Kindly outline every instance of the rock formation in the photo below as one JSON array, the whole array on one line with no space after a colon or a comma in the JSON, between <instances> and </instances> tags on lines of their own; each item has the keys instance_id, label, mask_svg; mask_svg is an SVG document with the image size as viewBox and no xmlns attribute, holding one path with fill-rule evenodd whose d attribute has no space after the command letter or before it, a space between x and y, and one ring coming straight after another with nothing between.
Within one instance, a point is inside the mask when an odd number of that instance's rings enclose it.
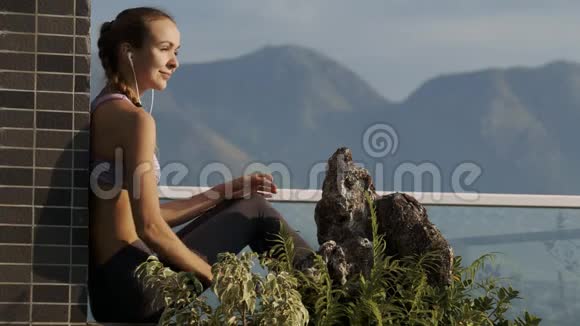
<instances>
[{"instance_id":1,"label":"rock formation","mask_svg":"<svg viewBox=\"0 0 580 326\"><path fill-rule=\"evenodd\" d=\"M393 193L380 198L375 203L379 233L384 235L386 243L386 255L400 257L415 255L436 251L437 255L432 262L436 268L428 273L429 283L433 285L443 285L451 283L453 261L454 255L451 247L436 226L430 222L425 208L413 197L404 193Z\"/></svg>"},{"instance_id":2,"label":"rock formation","mask_svg":"<svg viewBox=\"0 0 580 326\"><path fill-rule=\"evenodd\" d=\"M375 204L380 235L384 234L387 246L387 255L399 257L424 253L429 250L440 250L442 254L437 261L437 268L428 275L429 282L433 285L449 284L453 259L453 253L450 246L435 226L429 222L425 208L410 195L399 193L391 194L380 198L376 193L371 177L366 169L357 166L353 163L350 149L341 146L328 160L326 177L323 183L322 196L315 209L315 217L318 241L321 246L318 252L326 262L331 276L335 282L344 285L349 277L355 276L360 272L367 277L373 264L372 243L371 216L364 192L369 192ZM311 265L306 258L299 267L305 271Z\"/></svg>"},{"instance_id":3,"label":"rock formation","mask_svg":"<svg viewBox=\"0 0 580 326\"><path fill-rule=\"evenodd\" d=\"M368 171L355 165L352 161L351 151L347 148L343 147L337 150L328 161L326 174L323 184L322 198L316 205L314 218L317 226L317 236L319 244L324 248L327 241L334 241L343 252L346 260L346 270L342 272L331 269L335 264L329 264L330 274L341 275L338 279L343 284L349 275L356 275L360 270L366 277L372 265L372 245L369 239L371 233L370 212L364 194L366 190L377 198L373 183ZM334 257L325 253L321 255L333 263Z\"/></svg>"}]
</instances>

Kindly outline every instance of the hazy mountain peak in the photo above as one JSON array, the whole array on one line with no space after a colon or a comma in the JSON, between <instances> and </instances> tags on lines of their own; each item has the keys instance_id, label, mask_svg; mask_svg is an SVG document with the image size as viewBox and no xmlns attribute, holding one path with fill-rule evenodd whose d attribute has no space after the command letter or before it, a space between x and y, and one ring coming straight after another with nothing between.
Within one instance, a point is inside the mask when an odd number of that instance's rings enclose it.
<instances>
[{"instance_id":1,"label":"hazy mountain peak","mask_svg":"<svg viewBox=\"0 0 580 326\"><path fill-rule=\"evenodd\" d=\"M285 60L292 61L296 63L309 64L310 61L323 62L333 61L332 59L313 49L302 46L286 44L288 45L268 45L258 49L245 55L249 57L255 56L260 57L272 57Z\"/></svg>"},{"instance_id":2,"label":"hazy mountain peak","mask_svg":"<svg viewBox=\"0 0 580 326\"><path fill-rule=\"evenodd\" d=\"M434 96L440 97L445 96L457 96L468 97L472 95L476 97L481 96L485 97L493 94L492 93L504 90L506 87L514 90L517 96L519 89L525 88L528 94L533 94L533 87L544 89L545 88L552 88L559 84L564 84L571 78L576 78L580 73L580 64L567 61L553 61L540 66L531 67L527 66L521 66L505 68L491 68L468 72L448 74L441 75L428 80L418 87L407 99L403 105L411 103L415 103L423 101Z\"/></svg>"},{"instance_id":3,"label":"hazy mountain peak","mask_svg":"<svg viewBox=\"0 0 580 326\"><path fill-rule=\"evenodd\" d=\"M576 62L565 60L558 60L550 62L549 62L544 65L540 67L540 69L547 70L567 71L571 69L580 69L580 64Z\"/></svg>"},{"instance_id":4,"label":"hazy mountain peak","mask_svg":"<svg viewBox=\"0 0 580 326\"><path fill-rule=\"evenodd\" d=\"M236 58L214 61L207 64L183 64L176 73L171 88L175 93L186 94L191 98L176 101L202 107L211 107L214 112L238 110L244 111L247 118L274 119L282 119L290 125L305 125L312 130L320 126L325 120L328 114L340 112L355 112L374 111L388 107L390 103L355 73L343 65L313 49L294 45L266 46Z\"/></svg>"}]
</instances>

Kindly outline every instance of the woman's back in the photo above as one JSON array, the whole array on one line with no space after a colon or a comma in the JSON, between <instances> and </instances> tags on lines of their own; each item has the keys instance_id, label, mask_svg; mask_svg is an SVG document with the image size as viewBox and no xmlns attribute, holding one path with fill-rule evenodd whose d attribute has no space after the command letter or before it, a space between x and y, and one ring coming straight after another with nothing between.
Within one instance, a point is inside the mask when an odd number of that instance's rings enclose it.
<instances>
[{"instance_id":1,"label":"woman's back","mask_svg":"<svg viewBox=\"0 0 580 326\"><path fill-rule=\"evenodd\" d=\"M123 134L123 129L127 127L122 118L136 109L123 94L103 94L95 98L91 107L91 122L90 163L91 171L95 176L92 180L89 203L90 215L90 234L92 255L95 263L103 264L117 251L138 239L128 193L122 172L118 167L123 165L122 149L121 145Z\"/></svg>"}]
</instances>

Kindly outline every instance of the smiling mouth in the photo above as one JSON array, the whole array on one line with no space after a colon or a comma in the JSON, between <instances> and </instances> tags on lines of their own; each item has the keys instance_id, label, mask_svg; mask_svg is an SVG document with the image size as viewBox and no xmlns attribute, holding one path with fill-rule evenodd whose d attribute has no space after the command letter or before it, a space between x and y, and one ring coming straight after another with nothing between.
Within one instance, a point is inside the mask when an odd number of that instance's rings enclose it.
<instances>
[{"instance_id":1,"label":"smiling mouth","mask_svg":"<svg viewBox=\"0 0 580 326\"><path fill-rule=\"evenodd\" d=\"M166 79L169 79L171 76L171 74L167 73L161 72L162 76Z\"/></svg>"}]
</instances>

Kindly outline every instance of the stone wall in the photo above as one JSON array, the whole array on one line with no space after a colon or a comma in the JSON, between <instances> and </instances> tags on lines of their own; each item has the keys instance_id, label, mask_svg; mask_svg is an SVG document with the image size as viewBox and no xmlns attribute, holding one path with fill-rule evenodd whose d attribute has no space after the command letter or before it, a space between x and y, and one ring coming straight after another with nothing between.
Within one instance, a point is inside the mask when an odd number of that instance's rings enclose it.
<instances>
[{"instance_id":1,"label":"stone wall","mask_svg":"<svg viewBox=\"0 0 580 326\"><path fill-rule=\"evenodd\" d=\"M0 324L18 324L85 325L87 318L87 293L86 289L88 225L87 194L89 84L90 44L89 36L90 16L90 0L0 0Z\"/></svg>"}]
</instances>

